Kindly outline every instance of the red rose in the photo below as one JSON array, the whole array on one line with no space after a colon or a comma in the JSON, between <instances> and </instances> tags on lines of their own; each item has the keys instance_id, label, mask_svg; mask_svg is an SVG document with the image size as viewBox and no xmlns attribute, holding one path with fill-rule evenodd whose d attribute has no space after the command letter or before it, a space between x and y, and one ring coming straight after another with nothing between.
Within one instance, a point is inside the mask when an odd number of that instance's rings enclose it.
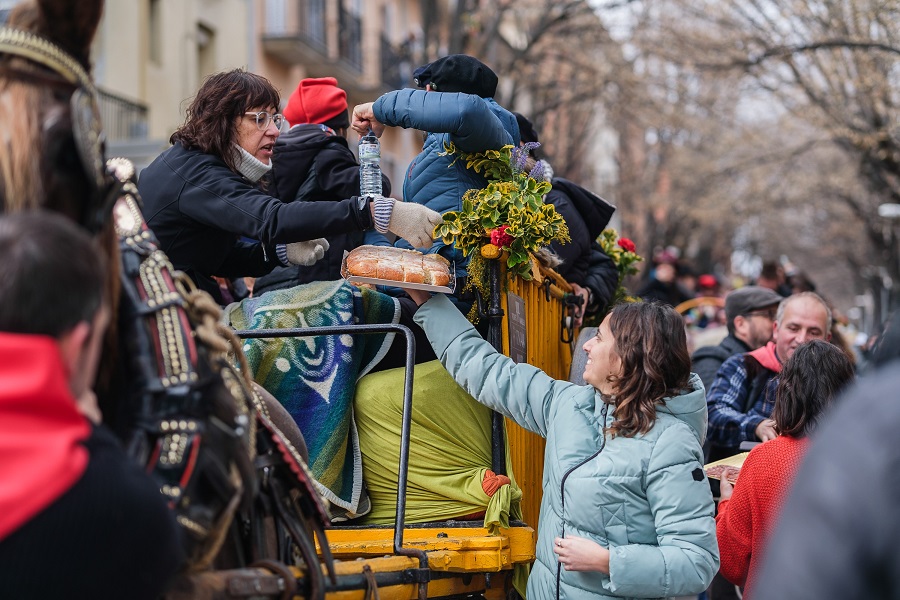
<instances>
[{"instance_id":1,"label":"red rose","mask_svg":"<svg viewBox=\"0 0 900 600\"><path fill-rule=\"evenodd\" d=\"M491 231L490 238L492 244L498 247L508 247L512 242L514 238L506 233L507 225L503 225Z\"/></svg>"},{"instance_id":2,"label":"red rose","mask_svg":"<svg viewBox=\"0 0 900 600\"><path fill-rule=\"evenodd\" d=\"M620 238L617 243L621 248L628 252L632 252L632 253L636 252L636 247L633 241L627 238Z\"/></svg>"}]
</instances>

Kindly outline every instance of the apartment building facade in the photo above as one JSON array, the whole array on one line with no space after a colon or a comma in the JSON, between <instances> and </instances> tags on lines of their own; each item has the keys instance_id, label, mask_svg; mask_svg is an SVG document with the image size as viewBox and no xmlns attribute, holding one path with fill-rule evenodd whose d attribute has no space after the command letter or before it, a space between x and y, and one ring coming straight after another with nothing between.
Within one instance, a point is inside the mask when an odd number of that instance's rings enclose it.
<instances>
[{"instance_id":1,"label":"apartment building facade","mask_svg":"<svg viewBox=\"0 0 900 600\"><path fill-rule=\"evenodd\" d=\"M429 3L415 0L253 0L255 32L251 63L253 70L268 77L281 92L285 102L300 80L307 77L335 77L341 87L347 91L350 111L355 104L373 101L385 92L411 86L413 69L426 61L423 20ZM394 184L394 196L400 197L407 164L421 151L422 137L416 131L391 128L382 136L382 167ZM348 138L352 146L357 140L352 131Z\"/></svg>"}]
</instances>

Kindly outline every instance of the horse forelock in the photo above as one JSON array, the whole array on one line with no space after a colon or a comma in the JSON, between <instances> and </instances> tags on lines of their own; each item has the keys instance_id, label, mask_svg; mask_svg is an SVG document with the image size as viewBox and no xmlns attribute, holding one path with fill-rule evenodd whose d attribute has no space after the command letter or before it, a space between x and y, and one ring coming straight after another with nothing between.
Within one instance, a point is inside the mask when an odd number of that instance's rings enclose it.
<instances>
[{"instance_id":1,"label":"horse forelock","mask_svg":"<svg viewBox=\"0 0 900 600\"><path fill-rule=\"evenodd\" d=\"M7 23L11 27L31 32L45 37L59 46L79 62L90 73L90 47L101 17L104 4L103 0L25 0L16 5L10 12Z\"/></svg>"}]
</instances>

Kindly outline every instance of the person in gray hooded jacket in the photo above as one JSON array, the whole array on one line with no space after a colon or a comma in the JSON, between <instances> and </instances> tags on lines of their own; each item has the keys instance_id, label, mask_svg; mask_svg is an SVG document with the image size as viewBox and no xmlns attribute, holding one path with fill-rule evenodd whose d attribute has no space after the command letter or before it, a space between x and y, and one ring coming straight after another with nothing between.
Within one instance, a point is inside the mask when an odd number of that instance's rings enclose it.
<instances>
[{"instance_id":1,"label":"person in gray hooded jacket","mask_svg":"<svg viewBox=\"0 0 900 600\"><path fill-rule=\"evenodd\" d=\"M583 378L591 385L581 386L553 379L532 365L515 363L488 344L444 296L438 295L421 305L414 318L425 330L436 354L455 380L479 401L547 440L544 462L543 489L535 563L529 579L527 593L529 598L664 598L700 594L711 581L719 563L712 496L702 466L701 441L705 435L706 417L703 386L691 370L682 318L671 308L655 303L620 304L601 322L597 335L582 348L589 355ZM429 296L413 290L410 295L420 304Z\"/></svg>"}]
</instances>

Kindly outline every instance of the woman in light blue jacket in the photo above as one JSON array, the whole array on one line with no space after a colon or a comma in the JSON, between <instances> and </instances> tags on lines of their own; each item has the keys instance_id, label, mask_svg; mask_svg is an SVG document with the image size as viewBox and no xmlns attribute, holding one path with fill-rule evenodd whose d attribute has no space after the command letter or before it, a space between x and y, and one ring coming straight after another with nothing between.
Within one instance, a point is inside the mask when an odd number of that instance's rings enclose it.
<instances>
[{"instance_id":1,"label":"woman in light blue jacket","mask_svg":"<svg viewBox=\"0 0 900 600\"><path fill-rule=\"evenodd\" d=\"M719 565L712 496L703 470L701 444L706 430L706 409L702 383L691 371L682 318L670 307L645 303L617 305L598 328L598 335L583 346L588 358L584 373L585 387L554 379L529 364L516 364L483 340L468 321L441 295L424 302L414 318L425 330L436 353L449 372L477 400L547 439L536 560L528 584L529 600L591 598L666 598L697 594L706 589ZM420 305L428 295L414 290L411 294Z\"/></svg>"}]
</instances>

